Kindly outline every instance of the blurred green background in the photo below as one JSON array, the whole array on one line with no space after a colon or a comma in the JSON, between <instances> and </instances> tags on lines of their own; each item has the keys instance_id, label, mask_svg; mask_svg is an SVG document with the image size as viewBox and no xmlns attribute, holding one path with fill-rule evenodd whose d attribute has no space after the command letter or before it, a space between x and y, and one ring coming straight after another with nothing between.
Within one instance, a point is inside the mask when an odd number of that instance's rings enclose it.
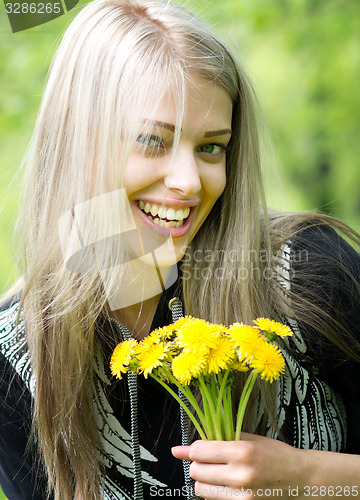
<instances>
[{"instance_id":1,"label":"blurred green background","mask_svg":"<svg viewBox=\"0 0 360 500\"><path fill-rule=\"evenodd\" d=\"M206 18L237 52L254 81L261 101L273 144L265 165L266 182L270 207L282 210L317 210L337 216L360 231L360 94L359 90L360 74L360 2L356 0L216 0L209 2L197 0L190 3L200 15ZM41 26L13 34L2 3L0 13L0 176L0 292L7 288L18 275L13 261L16 242L12 240L11 233L18 209L20 178L18 169L30 138L44 86L44 79L58 40L68 24L85 2L81 2L72 12Z\"/></svg>"}]
</instances>

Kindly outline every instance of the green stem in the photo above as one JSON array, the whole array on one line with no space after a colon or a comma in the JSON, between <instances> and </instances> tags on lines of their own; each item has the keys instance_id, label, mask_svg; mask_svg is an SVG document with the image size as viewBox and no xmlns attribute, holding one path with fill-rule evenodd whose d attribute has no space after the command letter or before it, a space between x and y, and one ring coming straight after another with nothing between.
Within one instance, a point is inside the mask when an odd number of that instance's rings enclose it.
<instances>
[{"instance_id":1,"label":"green stem","mask_svg":"<svg viewBox=\"0 0 360 500\"><path fill-rule=\"evenodd\" d=\"M187 414L192 422L199 433L201 439L205 440L207 439L205 434L203 430L191 412L176 393L164 382L154 374L150 374L151 378L152 377L166 389L174 398L181 406Z\"/></svg>"},{"instance_id":2,"label":"green stem","mask_svg":"<svg viewBox=\"0 0 360 500\"><path fill-rule=\"evenodd\" d=\"M208 398L206 394L206 391L200 387L200 391L203 403L205 419L206 421L206 427L208 430L207 435L209 440L213 440L214 438L214 427L211 410L209 404Z\"/></svg>"},{"instance_id":3,"label":"green stem","mask_svg":"<svg viewBox=\"0 0 360 500\"><path fill-rule=\"evenodd\" d=\"M242 391L239 403L237 417L237 423L239 422L240 414L244 407L243 402L246 396L248 387L251 382L250 374L247 378Z\"/></svg>"},{"instance_id":4,"label":"green stem","mask_svg":"<svg viewBox=\"0 0 360 500\"><path fill-rule=\"evenodd\" d=\"M211 374L210 378L211 388L213 400L214 401L216 402L217 400L218 395L219 391L219 386L218 381L215 374Z\"/></svg>"},{"instance_id":5,"label":"green stem","mask_svg":"<svg viewBox=\"0 0 360 500\"><path fill-rule=\"evenodd\" d=\"M200 408L192 392L188 386L182 386L175 378L171 373L168 373L169 380L182 392L194 409L199 419L204 430L206 435L208 435L209 431L206 419L204 413Z\"/></svg>"},{"instance_id":6,"label":"green stem","mask_svg":"<svg viewBox=\"0 0 360 500\"><path fill-rule=\"evenodd\" d=\"M234 429L233 416L232 407L231 386L228 386L226 391L225 398L226 412L227 416L226 423L226 439L229 440L234 440L234 433L235 435Z\"/></svg>"},{"instance_id":7,"label":"green stem","mask_svg":"<svg viewBox=\"0 0 360 500\"><path fill-rule=\"evenodd\" d=\"M209 387L205 383L203 375L199 375L198 379L200 383L200 391L202 395L204 403L204 411L205 409L205 402L207 407L206 415L208 419L209 426L213 431L214 435L217 440L222 440L221 434L221 430L216 425L216 408L212 392Z\"/></svg>"},{"instance_id":8,"label":"green stem","mask_svg":"<svg viewBox=\"0 0 360 500\"><path fill-rule=\"evenodd\" d=\"M218 378L216 374L212 373L209 378L210 382L207 386L211 395L211 400L213 404L214 410L213 416L214 429L218 440L219 439L223 439L223 434L221 426L221 418L218 422L217 413L217 406L219 399L220 382L219 381L220 377Z\"/></svg>"},{"instance_id":9,"label":"green stem","mask_svg":"<svg viewBox=\"0 0 360 500\"><path fill-rule=\"evenodd\" d=\"M226 436L226 428L228 425L229 421L228 409L226 405L226 395L225 388L226 390L226 385L230 371L231 370L227 370L222 377L221 373L218 375L220 387L218 392L218 396L216 408L216 425L221 429L222 421L222 416L224 421L225 434ZM223 416L222 414L223 411Z\"/></svg>"},{"instance_id":10,"label":"green stem","mask_svg":"<svg viewBox=\"0 0 360 500\"><path fill-rule=\"evenodd\" d=\"M200 385L204 388L208 398L209 404L211 410L213 415L215 416L216 410L216 396L213 392L211 388L211 385L206 384L203 375L199 376Z\"/></svg>"},{"instance_id":11,"label":"green stem","mask_svg":"<svg viewBox=\"0 0 360 500\"><path fill-rule=\"evenodd\" d=\"M236 427L235 440L239 440L241 432L243 420L246 408L249 398L257 377L256 371L252 371L246 382L242 392L239 404Z\"/></svg>"}]
</instances>

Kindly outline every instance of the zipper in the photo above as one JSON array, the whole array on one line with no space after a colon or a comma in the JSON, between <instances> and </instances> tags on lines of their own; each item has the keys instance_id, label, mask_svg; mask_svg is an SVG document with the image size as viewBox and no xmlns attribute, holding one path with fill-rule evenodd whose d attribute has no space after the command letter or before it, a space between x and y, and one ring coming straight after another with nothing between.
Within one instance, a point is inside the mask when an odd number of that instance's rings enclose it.
<instances>
[{"instance_id":1,"label":"zipper","mask_svg":"<svg viewBox=\"0 0 360 500\"><path fill-rule=\"evenodd\" d=\"M143 486L141 470L141 463L140 448L138 426L138 399L137 376L136 372L128 371L127 376L130 400L131 422L131 440L133 459L134 489L134 500L144 500L143 491ZM119 330L123 340L129 340L133 338L127 327L114 318L110 318L110 320Z\"/></svg>"}]
</instances>

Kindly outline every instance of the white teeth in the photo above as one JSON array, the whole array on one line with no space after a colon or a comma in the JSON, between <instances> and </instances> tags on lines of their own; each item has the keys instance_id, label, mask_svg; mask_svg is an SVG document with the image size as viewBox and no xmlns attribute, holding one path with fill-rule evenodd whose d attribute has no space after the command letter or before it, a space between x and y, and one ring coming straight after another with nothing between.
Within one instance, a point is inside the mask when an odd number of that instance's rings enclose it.
<instances>
[{"instance_id":1,"label":"white teeth","mask_svg":"<svg viewBox=\"0 0 360 500\"><path fill-rule=\"evenodd\" d=\"M171 222L166 222L165 225L165 227L169 228L172 227L177 227L176 224L177 226L177 222L173 221L169 221Z\"/></svg>"},{"instance_id":2,"label":"white teeth","mask_svg":"<svg viewBox=\"0 0 360 500\"><path fill-rule=\"evenodd\" d=\"M158 216L163 219L168 218L169 220L169 217L167 217L167 211L165 207L160 207L158 211Z\"/></svg>"},{"instance_id":3,"label":"white teeth","mask_svg":"<svg viewBox=\"0 0 360 500\"><path fill-rule=\"evenodd\" d=\"M176 213L176 219L179 220L187 218L190 212L190 208L189 207L185 207L187 208L177 210Z\"/></svg>"},{"instance_id":4,"label":"white teeth","mask_svg":"<svg viewBox=\"0 0 360 500\"><path fill-rule=\"evenodd\" d=\"M182 209L178 209L180 210L177 210L175 215L174 218L178 220L184 219L185 218L184 211Z\"/></svg>"},{"instance_id":5,"label":"white teeth","mask_svg":"<svg viewBox=\"0 0 360 500\"><path fill-rule=\"evenodd\" d=\"M167 222L164 220L162 219L157 218L153 219L153 222L160 227L179 227L172 224L176 224L178 223L171 222Z\"/></svg>"},{"instance_id":6,"label":"white teeth","mask_svg":"<svg viewBox=\"0 0 360 500\"><path fill-rule=\"evenodd\" d=\"M167 210L166 217L168 220L172 220L176 219L175 210L172 208L171 208Z\"/></svg>"},{"instance_id":7,"label":"white teeth","mask_svg":"<svg viewBox=\"0 0 360 500\"><path fill-rule=\"evenodd\" d=\"M176 210L173 208L166 209L164 206L160 206L155 204L146 203L142 200L139 200L138 204L139 208L147 214L151 214L154 219L152 219L154 223L162 227L180 227L188 216L190 212L190 207L185 207L184 209L180 209ZM167 221L164 220L167 219Z\"/></svg>"},{"instance_id":8,"label":"white teeth","mask_svg":"<svg viewBox=\"0 0 360 500\"><path fill-rule=\"evenodd\" d=\"M158 213L158 207L157 209L156 205L152 205L151 210L150 212L153 217L155 217Z\"/></svg>"}]
</instances>

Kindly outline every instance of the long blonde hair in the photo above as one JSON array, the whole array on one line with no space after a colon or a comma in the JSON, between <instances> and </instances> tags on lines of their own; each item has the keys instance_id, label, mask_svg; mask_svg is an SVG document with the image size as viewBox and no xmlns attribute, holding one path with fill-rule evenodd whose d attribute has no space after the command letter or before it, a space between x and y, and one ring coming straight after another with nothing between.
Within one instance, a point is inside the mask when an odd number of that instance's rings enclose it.
<instances>
[{"instance_id":1,"label":"long blonde hair","mask_svg":"<svg viewBox=\"0 0 360 500\"><path fill-rule=\"evenodd\" d=\"M101 278L93 269L93 254L85 253L82 260L83 272L70 272L64 264L58 225L63 214L89 199L123 187L122 176L130 146L135 138L142 109L149 100L156 106L168 90L173 91L178 103L177 124L181 124L186 98L186 86L194 73L225 88L234 102L231 149L227 159L227 181L225 190L191 244L184 259L184 271L194 269L195 253L211 251L214 258L199 263L213 277L220 266L231 279L196 279L192 272L184 281L185 312L217 322L250 321L257 316L271 314L278 302L273 280L263 280L263 269L276 264L261 175L261 162L257 124L259 111L255 94L246 73L223 42L207 26L185 9L166 0L95 0L87 5L68 28L53 60L33 136L25 160L26 165L25 188L18 228L22 241L23 290L21 303L36 380L34 426L49 478L49 487L55 490L56 498L100 498L101 472L96 451L101 444L92 409L93 396L92 379L96 319L108 311L104 287L120 277L112 274L114 252L104 244L102 266L105 270ZM102 228L109 223L116 207L89 213L83 236L86 241L98 241L103 237ZM282 229L283 241L287 240L287 231ZM235 249L236 259L227 258Z\"/></svg>"}]
</instances>

